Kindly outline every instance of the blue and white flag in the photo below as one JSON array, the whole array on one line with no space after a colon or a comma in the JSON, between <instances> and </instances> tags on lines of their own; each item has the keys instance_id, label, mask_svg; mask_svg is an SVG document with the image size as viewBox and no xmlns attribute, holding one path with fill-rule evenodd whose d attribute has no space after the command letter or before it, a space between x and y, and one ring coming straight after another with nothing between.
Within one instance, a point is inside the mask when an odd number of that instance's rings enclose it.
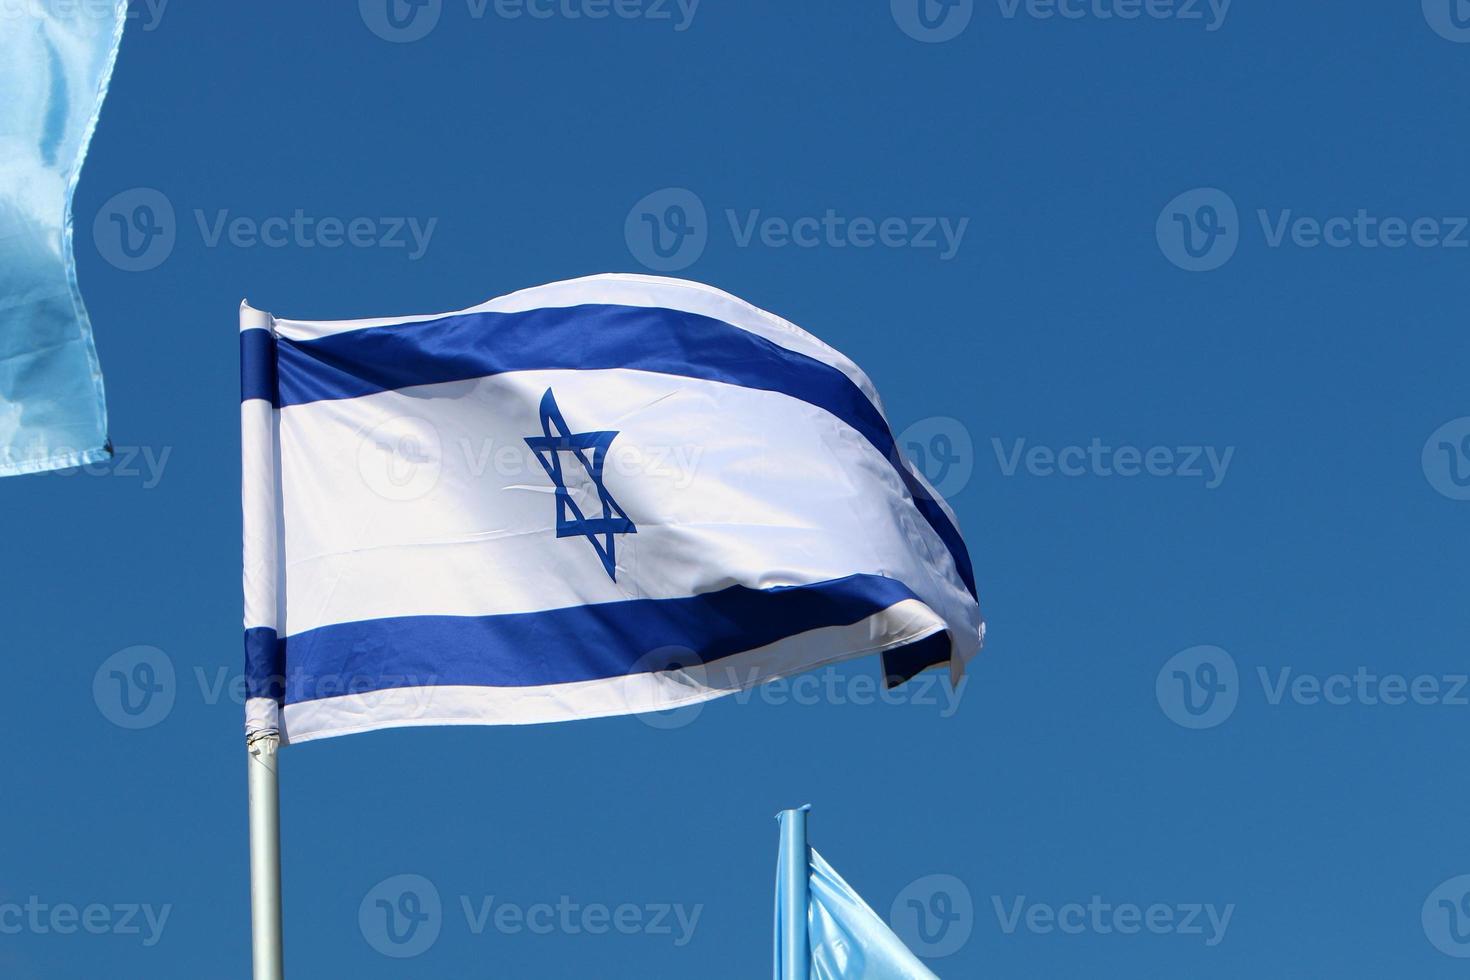
<instances>
[{"instance_id":1,"label":"blue and white flag","mask_svg":"<svg viewBox=\"0 0 1470 980\"><path fill-rule=\"evenodd\" d=\"M790 323L706 285L647 276L603 275L524 290L451 315L325 322L282 319L242 306L244 562L248 732L278 730L286 742L409 725L538 723L672 709L854 656L880 652L891 684L929 666L948 664L955 683L984 636L970 560L952 513L899 450L870 380L847 358Z\"/></svg>"},{"instance_id":2,"label":"blue and white flag","mask_svg":"<svg viewBox=\"0 0 1470 980\"><path fill-rule=\"evenodd\" d=\"M127 15L127 0L29 0L0 10L0 223L0 477L98 462L109 455L102 377L93 343L91 324L78 289L72 247L72 197L109 82Z\"/></svg>"}]
</instances>

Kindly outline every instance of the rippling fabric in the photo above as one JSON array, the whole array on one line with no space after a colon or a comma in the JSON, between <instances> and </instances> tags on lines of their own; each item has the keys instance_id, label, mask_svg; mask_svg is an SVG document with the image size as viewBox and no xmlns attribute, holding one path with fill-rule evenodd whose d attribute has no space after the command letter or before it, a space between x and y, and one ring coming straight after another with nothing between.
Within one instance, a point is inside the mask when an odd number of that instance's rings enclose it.
<instances>
[{"instance_id":1,"label":"rippling fabric","mask_svg":"<svg viewBox=\"0 0 1470 980\"><path fill-rule=\"evenodd\" d=\"M0 25L0 477L96 462L109 456L103 381L94 347L90 322L77 287L72 248L72 196L107 87L126 18L126 1L80 3L75 0L31 0L6 12Z\"/></svg>"},{"instance_id":2,"label":"rippling fabric","mask_svg":"<svg viewBox=\"0 0 1470 980\"><path fill-rule=\"evenodd\" d=\"M983 629L969 557L954 517L898 447L871 382L850 360L794 325L709 286L658 277L605 275L534 287L456 313L350 321L297 321L245 307L241 317L246 690L248 731L276 731L289 742L409 725L530 724L681 709L845 659L877 654L885 684L898 685L929 666L947 666L954 685L980 647Z\"/></svg>"},{"instance_id":3,"label":"rippling fabric","mask_svg":"<svg viewBox=\"0 0 1470 980\"><path fill-rule=\"evenodd\" d=\"M811 850L809 940L812 953L811 980L937 980L936 976L909 950L887 925L816 851Z\"/></svg>"},{"instance_id":4,"label":"rippling fabric","mask_svg":"<svg viewBox=\"0 0 1470 980\"><path fill-rule=\"evenodd\" d=\"M778 862L776 894L774 980L937 980L936 976L902 942L885 923L814 848L799 846L805 830L797 830L798 843L794 848L786 831L789 821L805 819L804 808L780 813L783 830ZM807 863L806 929L809 959L794 964L799 976L793 976L783 959L783 908L799 887L801 877L795 877L802 861ZM787 881L796 883L788 891Z\"/></svg>"}]
</instances>

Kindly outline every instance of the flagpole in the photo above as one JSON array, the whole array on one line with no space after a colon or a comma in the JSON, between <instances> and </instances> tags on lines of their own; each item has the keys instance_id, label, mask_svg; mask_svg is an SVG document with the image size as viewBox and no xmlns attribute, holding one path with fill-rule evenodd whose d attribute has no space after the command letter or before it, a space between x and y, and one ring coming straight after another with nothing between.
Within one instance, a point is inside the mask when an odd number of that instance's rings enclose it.
<instances>
[{"instance_id":1,"label":"flagpole","mask_svg":"<svg viewBox=\"0 0 1470 980\"><path fill-rule=\"evenodd\" d=\"M255 980L284 980L282 929L278 760L279 736L272 732L262 732L247 738L249 781L249 826L251 867L252 948Z\"/></svg>"},{"instance_id":2,"label":"flagpole","mask_svg":"<svg viewBox=\"0 0 1470 980\"><path fill-rule=\"evenodd\" d=\"M253 973L254 980L284 980L283 958L278 757L281 726L279 699L283 668L276 660L279 596L276 549L279 523L276 508L275 369L274 324L269 314L240 303L242 401L241 418L243 547L242 554L247 694L246 712Z\"/></svg>"},{"instance_id":3,"label":"flagpole","mask_svg":"<svg viewBox=\"0 0 1470 980\"><path fill-rule=\"evenodd\" d=\"M807 818L809 806L783 812L781 823L781 849L786 858L782 866L781 897L782 980L810 980L810 952L808 934L808 920L810 873L810 860L807 836Z\"/></svg>"}]
</instances>

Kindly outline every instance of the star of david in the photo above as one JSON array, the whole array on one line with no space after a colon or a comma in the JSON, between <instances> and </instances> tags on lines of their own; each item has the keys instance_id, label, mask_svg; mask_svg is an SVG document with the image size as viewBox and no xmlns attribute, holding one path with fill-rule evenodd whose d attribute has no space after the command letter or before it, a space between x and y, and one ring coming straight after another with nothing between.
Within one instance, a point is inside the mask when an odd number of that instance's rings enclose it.
<instances>
[{"instance_id":1,"label":"star of david","mask_svg":"<svg viewBox=\"0 0 1470 980\"><path fill-rule=\"evenodd\" d=\"M596 551L610 577L616 581L615 534L636 533L636 527L611 495L604 482L603 469L607 449L619 433L615 431L571 432L554 397L552 389L548 388L542 398L539 409L543 435L524 438L555 484L557 511L557 538L585 536ZM601 516L587 517L573 498L566 484L562 456L569 452L585 470L595 489L601 508Z\"/></svg>"}]
</instances>

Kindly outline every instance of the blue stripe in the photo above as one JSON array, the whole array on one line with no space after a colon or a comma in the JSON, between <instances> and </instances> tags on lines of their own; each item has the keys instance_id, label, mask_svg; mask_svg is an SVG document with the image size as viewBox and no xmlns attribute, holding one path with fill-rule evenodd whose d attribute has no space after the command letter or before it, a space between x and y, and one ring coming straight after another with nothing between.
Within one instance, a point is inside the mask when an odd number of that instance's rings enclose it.
<instances>
[{"instance_id":1,"label":"blue stripe","mask_svg":"<svg viewBox=\"0 0 1470 980\"><path fill-rule=\"evenodd\" d=\"M245 685L247 698L271 698L280 702L284 695L284 645L278 639L275 629L260 627L246 629L244 637L245 655Z\"/></svg>"},{"instance_id":2,"label":"blue stripe","mask_svg":"<svg viewBox=\"0 0 1470 980\"><path fill-rule=\"evenodd\" d=\"M926 669L949 661L951 642L947 631L933 634L917 641L885 652L883 656L884 675L887 687L895 688Z\"/></svg>"},{"instance_id":3,"label":"blue stripe","mask_svg":"<svg viewBox=\"0 0 1470 980\"><path fill-rule=\"evenodd\" d=\"M708 380L785 394L826 410L862 434L893 465L922 515L944 542L969 593L976 596L972 565L962 537L943 509L901 461L896 441L881 413L853 381L836 368L715 318L662 308L588 305L510 313L474 313L356 330L302 342L279 338L277 355L279 376L277 404L282 407L324 400L351 398L386 390L484 377L512 371L564 369L589 370L623 368Z\"/></svg>"},{"instance_id":4,"label":"blue stripe","mask_svg":"<svg viewBox=\"0 0 1470 980\"><path fill-rule=\"evenodd\" d=\"M240 332L241 372L241 402L253 399L266 399L279 406L278 396L276 344L273 334L266 329L252 328Z\"/></svg>"},{"instance_id":5,"label":"blue stripe","mask_svg":"<svg viewBox=\"0 0 1470 980\"><path fill-rule=\"evenodd\" d=\"M414 686L469 686L524 687L603 679L715 661L817 628L850 625L915 595L900 582L876 575L856 575L812 585L763 589L736 586L697 596L668 599L637 599L524 613L472 617L420 616L372 620L322 627L279 641L272 630L246 631L248 690L273 697L283 677L286 704L355 693ZM918 669L915 650L930 664L948 659L950 647L947 633L887 653L885 673L894 683Z\"/></svg>"}]
</instances>

